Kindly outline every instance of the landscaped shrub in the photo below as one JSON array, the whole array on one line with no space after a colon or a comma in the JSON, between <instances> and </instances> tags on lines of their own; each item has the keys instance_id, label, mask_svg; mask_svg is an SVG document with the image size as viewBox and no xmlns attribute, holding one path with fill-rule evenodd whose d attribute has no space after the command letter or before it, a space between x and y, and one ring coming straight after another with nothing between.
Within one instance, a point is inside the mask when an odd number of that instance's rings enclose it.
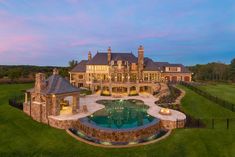
<instances>
[{"instance_id":1,"label":"landscaped shrub","mask_svg":"<svg viewBox=\"0 0 235 157\"><path fill-rule=\"evenodd\" d=\"M172 103L175 102L176 99L180 96L181 92L180 90L172 86L168 86L170 91L170 95L165 96L161 97L158 101L154 102L157 104Z\"/></svg>"},{"instance_id":2,"label":"landscaped shrub","mask_svg":"<svg viewBox=\"0 0 235 157\"><path fill-rule=\"evenodd\" d=\"M136 92L138 91L133 90L134 91L130 91L129 96L137 96L140 95Z\"/></svg>"},{"instance_id":3,"label":"landscaped shrub","mask_svg":"<svg viewBox=\"0 0 235 157\"><path fill-rule=\"evenodd\" d=\"M101 92L101 96L111 96L110 92L106 90L105 90Z\"/></svg>"},{"instance_id":4,"label":"landscaped shrub","mask_svg":"<svg viewBox=\"0 0 235 157\"><path fill-rule=\"evenodd\" d=\"M21 110L23 110L24 95L22 94L13 96L8 100L9 104L10 105L17 108Z\"/></svg>"},{"instance_id":5,"label":"landscaped shrub","mask_svg":"<svg viewBox=\"0 0 235 157\"><path fill-rule=\"evenodd\" d=\"M91 95L92 93L92 91L87 89L81 89L80 92L81 95Z\"/></svg>"}]
</instances>

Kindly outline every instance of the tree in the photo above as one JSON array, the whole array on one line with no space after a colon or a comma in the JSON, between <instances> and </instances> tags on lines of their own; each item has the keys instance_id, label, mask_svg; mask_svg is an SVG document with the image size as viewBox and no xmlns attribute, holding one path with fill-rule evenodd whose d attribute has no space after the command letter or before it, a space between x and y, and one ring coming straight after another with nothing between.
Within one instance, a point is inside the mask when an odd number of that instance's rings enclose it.
<instances>
[{"instance_id":1,"label":"tree","mask_svg":"<svg viewBox=\"0 0 235 157\"><path fill-rule=\"evenodd\" d=\"M69 60L69 65L70 69L74 68L78 63L78 61L76 60L71 60L70 62Z\"/></svg>"},{"instance_id":2,"label":"tree","mask_svg":"<svg viewBox=\"0 0 235 157\"><path fill-rule=\"evenodd\" d=\"M8 73L8 76L12 81L16 79L19 79L21 75L21 70L18 68L12 68L14 69L10 69Z\"/></svg>"},{"instance_id":3,"label":"tree","mask_svg":"<svg viewBox=\"0 0 235 157\"><path fill-rule=\"evenodd\" d=\"M190 71L192 71L194 73L193 78L194 80L211 81L228 81L229 77L228 78L229 70L229 65L222 63L216 62L212 62L214 63L210 63L203 65L198 65L190 67L189 66Z\"/></svg>"},{"instance_id":4,"label":"tree","mask_svg":"<svg viewBox=\"0 0 235 157\"><path fill-rule=\"evenodd\" d=\"M230 68L230 78L234 83L235 81L235 58L231 61Z\"/></svg>"},{"instance_id":5,"label":"tree","mask_svg":"<svg viewBox=\"0 0 235 157\"><path fill-rule=\"evenodd\" d=\"M63 77L69 77L68 69L66 68L62 68L59 70L59 74Z\"/></svg>"}]
</instances>

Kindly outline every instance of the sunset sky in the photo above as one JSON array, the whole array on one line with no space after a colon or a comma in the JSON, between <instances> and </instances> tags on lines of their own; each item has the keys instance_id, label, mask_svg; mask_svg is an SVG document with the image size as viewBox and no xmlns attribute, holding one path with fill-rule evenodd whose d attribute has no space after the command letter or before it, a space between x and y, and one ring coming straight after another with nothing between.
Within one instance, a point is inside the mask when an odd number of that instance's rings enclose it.
<instances>
[{"instance_id":1,"label":"sunset sky","mask_svg":"<svg viewBox=\"0 0 235 157\"><path fill-rule=\"evenodd\" d=\"M124 52L132 52L136 54L139 45L143 45L145 49L145 56L153 59L157 61L166 61L174 63L182 63L186 65L191 65L216 61L228 63L235 57L235 0L133 0L0 0L0 65L5 64L55 65L64 66L68 65L68 61L72 59L80 60L87 58L87 53L89 50L94 54L98 51L106 51L109 45L113 51Z\"/></svg>"}]
</instances>

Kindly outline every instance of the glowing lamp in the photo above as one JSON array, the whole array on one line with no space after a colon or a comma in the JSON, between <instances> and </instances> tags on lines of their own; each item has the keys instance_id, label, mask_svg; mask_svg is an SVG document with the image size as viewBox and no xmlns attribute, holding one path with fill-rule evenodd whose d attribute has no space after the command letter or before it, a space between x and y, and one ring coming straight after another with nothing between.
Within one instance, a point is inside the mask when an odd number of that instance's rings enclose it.
<instances>
[{"instance_id":1,"label":"glowing lamp","mask_svg":"<svg viewBox=\"0 0 235 157\"><path fill-rule=\"evenodd\" d=\"M167 108L161 108L159 112L160 114L165 115L171 115L171 113L169 109Z\"/></svg>"}]
</instances>

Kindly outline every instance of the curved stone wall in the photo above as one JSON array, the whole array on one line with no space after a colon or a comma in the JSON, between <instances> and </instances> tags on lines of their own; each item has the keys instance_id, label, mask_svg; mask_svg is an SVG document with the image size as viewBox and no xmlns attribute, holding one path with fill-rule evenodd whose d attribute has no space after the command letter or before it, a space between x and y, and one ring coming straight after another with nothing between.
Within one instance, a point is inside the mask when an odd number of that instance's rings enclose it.
<instances>
[{"instance_id":1,"label":"curved stone wall","mask_svg":"<svg viewBox=\"0 0 235 157\"><path fill-rule=\"evenodd\" d=\"M125 142L136 141L136 140L145 138L149 137L153 135L161 129L161 125L159 121L159 120L156 119L152 122L146 125L139 127L131 129L114 129L102 128L95 125L89 123L87 118L83 118L79 120L74 124L73 125L74 128L82 132L88 136L90 136L104 141L111 142Z\"/></svg>"}]
</instances>

